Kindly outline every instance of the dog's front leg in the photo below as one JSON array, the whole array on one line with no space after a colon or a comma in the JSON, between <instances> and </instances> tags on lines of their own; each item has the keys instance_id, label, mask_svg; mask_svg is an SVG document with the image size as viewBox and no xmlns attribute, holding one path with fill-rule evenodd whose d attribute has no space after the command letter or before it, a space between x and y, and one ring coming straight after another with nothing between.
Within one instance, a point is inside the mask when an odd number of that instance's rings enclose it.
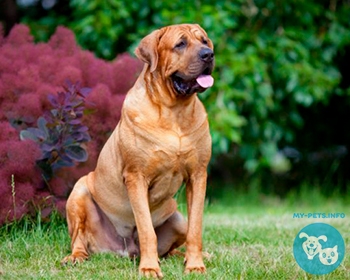
<instances>
[{"instance_id":1,"label":"dog's front leg","mask_svg":"<svg viewBox=\"0 0 350 280\"><path fill-rule=\"evenodd\" d=\"M148 200L148 186L141 174L130 173L124 176L130 202L133 211L137 229L140 247L141 257L139 269L141 275L147 277L162 278L163 276L158 262L157 243L157 238L153 227Z\"/></svg>"},{"instance_id":2,"label":"dog's front leg","mask_svg":"<svg viewBox=\"0 0 350 280\"><path fill-rule=\"evenodd\" d=\"M186 186L187 201L188 217L188 229L186 241L186 250L185 261L186 265L185 270L185 274L193 271L196 272L204 273L206 269L203 262L202 253L202 222L206 189L206 185L207 175L206 171L202 171L192 175Z\"/></svg>"}]
</instances>

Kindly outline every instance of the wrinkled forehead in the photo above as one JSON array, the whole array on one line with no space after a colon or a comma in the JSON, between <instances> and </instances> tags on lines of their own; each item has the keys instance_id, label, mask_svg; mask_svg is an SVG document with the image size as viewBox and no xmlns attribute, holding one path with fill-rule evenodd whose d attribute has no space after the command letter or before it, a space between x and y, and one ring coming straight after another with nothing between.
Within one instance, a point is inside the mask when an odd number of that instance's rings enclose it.
<instances>
[{"instance_id":1,"label":"wrinkled forehead","mask_svg":"<svg viewBox=\"0 0 350 280\"><path fill-rule=\"evenodd\" d=\"M199 25L193 24L182 24L180 25L176 25L165 27L165 29L160 43L174 43L181 39L189 39L200 40L208 38L206 33Z\"/></svg>"}]
</instances>

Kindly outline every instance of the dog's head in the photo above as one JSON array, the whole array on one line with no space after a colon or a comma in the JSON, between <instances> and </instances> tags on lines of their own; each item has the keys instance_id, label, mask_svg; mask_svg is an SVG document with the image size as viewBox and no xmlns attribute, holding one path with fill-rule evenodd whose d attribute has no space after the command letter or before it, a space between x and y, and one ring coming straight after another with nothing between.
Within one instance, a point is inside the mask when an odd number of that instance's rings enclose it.
<instances>
[{"instance_id":1,"label":"dog's head","mask_svg":"<svg viewBox=\"0 0 350 280\"><path fill-rule=\"evenodd\" d=\"M149 65L149 71L152 73L156 71L161 75L162 79L168 82L168 86L179 96L189 96L194 93L201 92L212 86L214 81L211 75L214 65L214 54L212 41L208 37L205 31L198 24L183 24L179 25L173 25L154 31L143 39L141 41L135 52L138 58Z\"/></svg>"},{"instance_id":2,"label":"dog's head","mask_svg":"<svg viewBox=\"0 0 350 280\"><path fill-rule=\"evenodd\" d=\"M323 240L325 242L327 241L327 237L324 235L322 235L318 237L312 236L308 236L306 233L302 232L301 232L299 236L299 238L308 238L303 242L302 246L305 253L307 254L308 258L309 259L313 259L313 257L319 253L322 248L322 246L319 241L319 240Z\"/></svg>"}]
</instances>

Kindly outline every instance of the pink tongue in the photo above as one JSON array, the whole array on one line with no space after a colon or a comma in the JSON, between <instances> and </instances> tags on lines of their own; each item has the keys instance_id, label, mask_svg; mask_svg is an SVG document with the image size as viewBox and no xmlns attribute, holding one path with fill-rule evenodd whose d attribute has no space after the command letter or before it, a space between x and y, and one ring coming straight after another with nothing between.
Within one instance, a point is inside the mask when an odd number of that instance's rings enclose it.
<instances>
[{"instance_id":1,"label":"pink tongue","mask_svg":"<svg viewBox=\"0 0 350 280\"><path fill-rule=\"evenodd\" d=\"M214 82L214 80L212 76L210 75L200 75L196 80L199 85L204 88L207 88L212 86Z\"/></svg>"}]
</instances>

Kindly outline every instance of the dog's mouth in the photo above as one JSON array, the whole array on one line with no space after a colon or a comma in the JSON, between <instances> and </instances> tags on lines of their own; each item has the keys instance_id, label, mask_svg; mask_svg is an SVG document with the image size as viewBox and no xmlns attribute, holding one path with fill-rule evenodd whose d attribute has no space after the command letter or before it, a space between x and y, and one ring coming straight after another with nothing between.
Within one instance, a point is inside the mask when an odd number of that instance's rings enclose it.
<instances>
[{"instance_id":1,"label":"dog's mouth","mask_svg":"<svg viewBox=\"0 0 350 280\"><path fill-rule=\"evenodd\" d=\"M211 75L212 69L208 66L202 73L197 76L188 78L178 72L175 72L171 77L173 84L173 86L177 94L181 96L188 96L193 94L196 93L205 91L205 90L210 87L214 85L214 80L212 76Z\"/></svg>"},{"instance_id":2,"label":"dog's mouth","mask_svg":"<svg viewBox=\"0 0 350 280\"><path fill-rule=\"evenodd\" d=\"M308 246L306 247L307 253L309 256L312 256L316 254L317 246L316 247L312 247Z\"/></svg>"}]
</instances>

